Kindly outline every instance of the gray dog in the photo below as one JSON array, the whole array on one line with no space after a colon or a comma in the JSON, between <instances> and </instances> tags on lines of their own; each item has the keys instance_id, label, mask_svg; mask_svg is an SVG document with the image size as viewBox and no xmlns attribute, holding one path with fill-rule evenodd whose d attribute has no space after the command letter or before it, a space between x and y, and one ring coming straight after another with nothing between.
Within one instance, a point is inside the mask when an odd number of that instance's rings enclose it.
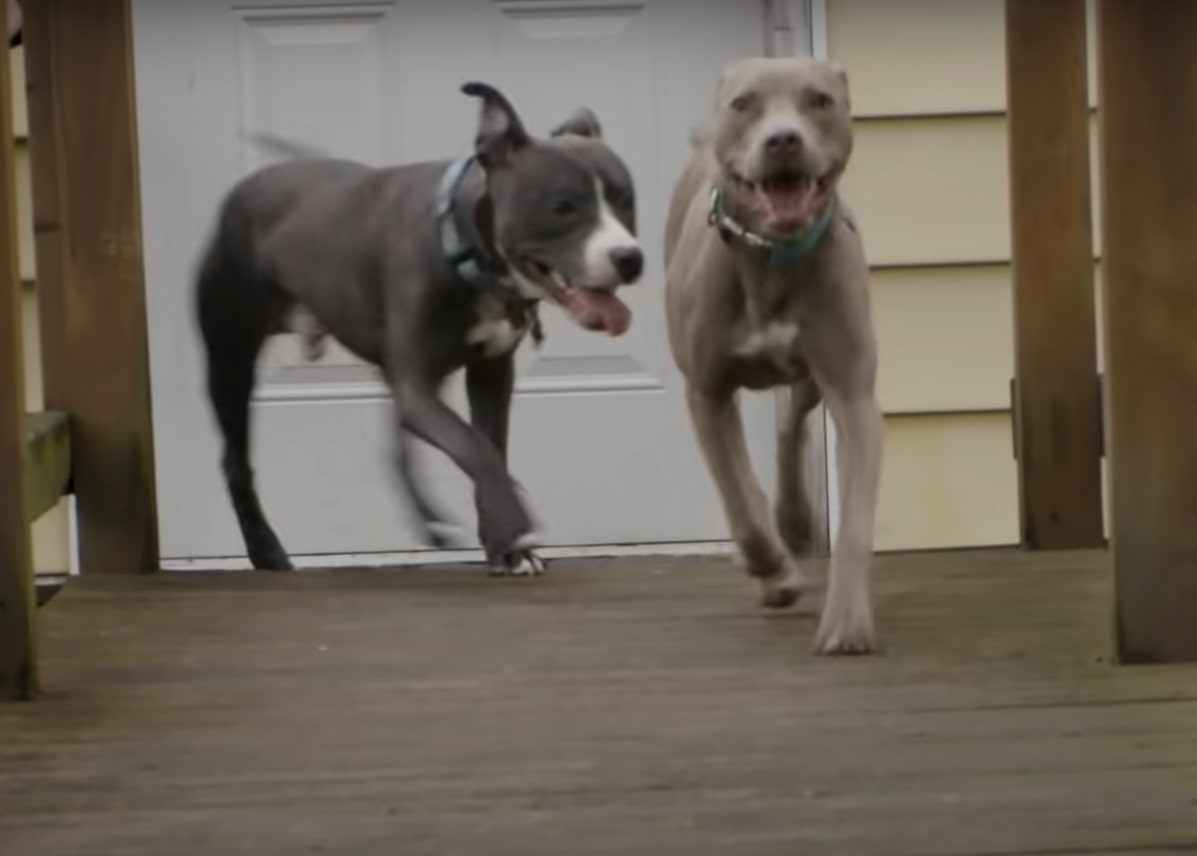
<instances>
[{"instance_id":1,"label":"gray dog","mask_svg":"<svg viewBox=\"0 0 1197 856\"><path fill-rule=\"evenodd\" d=\"M667 319L673 356L685 378L691 421L748 573L759 580L764 605L777 608L793 604L805 586L795 560L810 548L812 517L800 474L805 417L823 398L838 429L841 515L826 600L816 638L817 651L828 654L867 653L875 648L870 576L882 452L882 417L875 393L877 352L871 316L867 267L860 236L836 189L854 147L847 77L840 67L819 60L753 58L727 66L719 84L713 115L673 193L666 230ZM788 386L789 404L779 436L778 496L773 515L750 465L735 396L738 388L761 390Z\"/></svg>"},{"instance_id":2,"label":"gray dog","mask_svg":"<svg viewBox=\"0 0 1197 856\"><path fill-rule=\"evenodd\" d=\"M536 309L541 299L553 302L584 328L620 336L630 324L630 312L614 291L640 277L644 261L635 233L634 183L623 161L603 142L600 125L591 111L579 110L544 140L532 137L506 98L488 84L470 83L462 91L482 100L473 156L379 169L330 157L309 157L265 167L239 182L224 199L214 234L200 264L196 287L197 312L207 359L207 388L223 440L223 474L250 560L257 569L290 569L290 558L264 515L255 486L249 447L249 407L259 352L267 336L295 329L303 335L309 356L317 356L323 335L331 335L351 353L380 369L396 404L396 471L413 502L428 543L444 545L438 526L444 523L412 476L407 433L442 449L473 481L480 539L492 568L501 574L541 573L532 516L506 464L508 423L514 380L514 350L528 332L539 335ZM470 416L468 424L440 397L445 378L464 367Z\"/></svg>"}]
</instances>

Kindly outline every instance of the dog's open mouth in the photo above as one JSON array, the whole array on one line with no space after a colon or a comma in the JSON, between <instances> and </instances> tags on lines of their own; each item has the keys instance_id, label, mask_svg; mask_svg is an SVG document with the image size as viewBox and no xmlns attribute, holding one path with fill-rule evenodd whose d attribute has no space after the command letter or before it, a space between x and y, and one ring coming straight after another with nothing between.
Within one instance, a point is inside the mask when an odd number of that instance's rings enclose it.
<instances>
[{"instance_id":1,"label":"dog's open mouth","mask_svg":"<svg viewBox=\"0 0 1197 856\"><path fill-rule=\"evenodd\" d=\"M756 204L765 218L767 227L771 230L782 234L797 232L807 228L818 215L826 200L831 187L831 172L816 178L798 171L782 170L773 172L759 181L751 181L737 174L736 180L751 193Z\"/></svg>"},{"instance_id":2,"label":"dog's open mouth","mask_svg":"<svg viewBox=\"0 0 1197 856\"><path fill-rule=\"evenodd\" d=\"M552 299L580 326L590 331L605 332L613 336L619 336L625 333L630 326L632 315L631 310L615 295L615 287L607 288L586 287L572 284L558 271L538 261L529 259L527 265L545 287Z\"/></svg>"}]
</instances>

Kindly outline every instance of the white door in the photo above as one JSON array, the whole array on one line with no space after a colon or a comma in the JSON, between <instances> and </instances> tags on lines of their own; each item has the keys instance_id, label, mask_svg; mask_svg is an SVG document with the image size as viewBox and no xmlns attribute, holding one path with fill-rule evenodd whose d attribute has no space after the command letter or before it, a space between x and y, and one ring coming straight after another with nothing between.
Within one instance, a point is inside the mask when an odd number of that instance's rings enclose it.
<instances>
[{"instance_id":1,"label":"white door","mask_svg":"<svg viewBox=\"0 0 1197 856\"><path fill-rule=\"evenodd\" d=\"M707 112L720 67L730 59L764 51L765 3L740 0L406 0L400 2L234 3L223 0L134 0L135 42L159 508L164 559L242 557L244 549L220 478L218 440L203 391L200 347L191 309L191 275L222 195L238 178L263 161L241 131L273 131L331 152L380 164L468 152L478 104L458 91L464 80L485 79L507 92L531 129L542 134L579 104L596 110L611 145L625 157L638 184L640 229L649 259L648 274L627 299L636 316L628 334L615 340L578 330L551 306L542 311L548 339L542 351L523 346L511 430L511 468L525 486L551 545L633 544L724 540L728 536L715 492L692 436L664 332L661 236L669 190L686 157L690 130ZM279 337L264 353L254 411L254 459L265 510L292 556L386 553L419 548L390 469L391 405L371 370L334 348L320 363L305 363L292 340ZM471 535L475 527L469 483L440 453L423 446L419 466L437 500ZM745 397L746 434L758 469L770 485L775 413L770 396ZM450 401L464 414L464 397L459 380L449 390Z\"/></svg>"}]
</instances>

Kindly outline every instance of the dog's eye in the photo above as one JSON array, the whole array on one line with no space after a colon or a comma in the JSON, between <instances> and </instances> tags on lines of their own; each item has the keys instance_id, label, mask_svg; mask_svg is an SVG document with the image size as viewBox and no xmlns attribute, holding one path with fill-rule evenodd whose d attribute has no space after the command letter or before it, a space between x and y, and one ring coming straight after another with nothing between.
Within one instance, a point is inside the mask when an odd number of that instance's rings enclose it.
<instances>
[{"instance_id":1,"label":"dog's eye","mask_svg":"<svg viewBox=\"0 0 1197 856\"><path fill-rule=\"evenodd\" d=\"M578 210L578 206L572 198L566 197L558 197L552 204L551 209L554 216L565 218L574 216Z\"/></svg>"},{"instance_id":2,"label":"dog's eye","mask_svg":"<svg viewBox=\"0 0 1197 856\"><path fill-rule=\"evenodd\" d=\"M753 93L744 93L734 97L730 103L731 108L738 112L742 112L748 109L753 103Z\"/></svg>"},{"instance_id":3,"label":"dog's eye","mask_svg":"<svg viewBox=\"0 0 1197 856\"><path fill-rule=\"evenodd\" d=\"M810 102L812 107L820 110L827 109L833 106L834 100L832 96L826 92L816 91L811 93L810 98Z\"/></svg>"}]
</instances>

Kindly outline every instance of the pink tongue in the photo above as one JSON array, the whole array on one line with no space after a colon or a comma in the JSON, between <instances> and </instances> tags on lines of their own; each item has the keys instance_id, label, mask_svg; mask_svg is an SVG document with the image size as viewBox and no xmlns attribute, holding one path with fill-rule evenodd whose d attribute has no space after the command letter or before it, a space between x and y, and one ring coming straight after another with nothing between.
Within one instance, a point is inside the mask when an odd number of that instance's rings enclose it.
<instances>
[{"instance_id":1,"label":"pink tongue","mask_svg":"<svg viewBox=\"0 0 1197 856\"><path fill-rule=\"evenodd\" d=\"M580 326L593 331L604 330L613 336L619 336L626 332L631 323L631 311L619 298L609 291L579 287L574 287L567 290L564 308Z\"/></svg>"},{"instance_id":2,"label":"pink tongue","mask_svg":"<svg viewBox=\"0 0 1197 856\"><path fill-rule=\"evenodd\" d=\"M791 230L806 226L817 214L819 198L818 185L813 181L803 183L792 188L780 189L764 192L773 226L783 230Z\"/></svg>"}]
</instances>

